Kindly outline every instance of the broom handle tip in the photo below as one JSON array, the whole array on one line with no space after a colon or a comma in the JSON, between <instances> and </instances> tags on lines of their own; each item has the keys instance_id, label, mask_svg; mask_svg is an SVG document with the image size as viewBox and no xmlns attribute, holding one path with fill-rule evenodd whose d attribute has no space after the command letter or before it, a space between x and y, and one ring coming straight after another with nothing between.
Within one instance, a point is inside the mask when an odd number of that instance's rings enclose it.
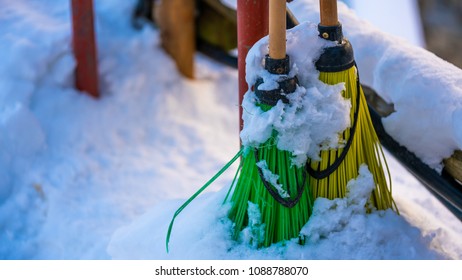
<instances>
[{"instance_id":1,"label":"broom handle tip","mask_svg":"<svg viewBox=\"0 0 462 280\"><path fill-rule=\"evenodd\" d=\"M320 0L320 25L325 26L337 26L339 22L338 17L337 4L337 0Z\"/></svg>"}]
</instances>

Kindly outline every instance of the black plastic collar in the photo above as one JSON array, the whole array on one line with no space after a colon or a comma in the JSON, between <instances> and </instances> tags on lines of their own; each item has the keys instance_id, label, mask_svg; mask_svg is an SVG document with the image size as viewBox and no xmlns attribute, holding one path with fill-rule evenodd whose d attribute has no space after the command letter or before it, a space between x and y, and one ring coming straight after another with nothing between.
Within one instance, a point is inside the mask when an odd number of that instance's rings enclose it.
<instances>
[{"instance_id":1,"label":"black plastic collar","mask_svg":"<svg viewBox=\"0 0 462 280\"><path fill-rule=\"evenodd\" d=\"M271 58L268 54L265 57L265 70L272 74L285 75L289 74L290 70L290 59L288 55L286 55L286 57L282 59L275 59Z\"/></svg>"},{"instance_id":2,"label":"black plastic collar","mask_svg":"<svg viewBox=\"0 0 462 280\"><path fill-rule=\"evenodd\" d=\"M354 54L353 49L350 43L347 39L343 39L340 45L330 47L325 49L323 53L315 64L318 71L323 72L338 72L346 70L354 66L355 65Z\"/></svg>"},{"instance_id":3,"label":"black plastic collar","mask_svg":"<svg viewBox=\"0 0 462 280\"><path fill-rule=\"evenodd\" d=\"M315 64L317 69L322 72L338 72L346 70L350 68L355 65L354 54L353 49L350 43L347 39L343 37L342 26L340 23L336 26L326 26L318 25L319 36L324 39L331 41L336 41L338 44L332 47L326 48L323 53Z\"/></svg>"},{"instance_id":4,"label":"black plastic collar","mask_svg":"<svg viewBox=\"0 0 462 280\"><path fill-rule=\"evenodd\" d=\"M280 99L285 103L289 103L289 98L288 100L287 95L295 91L297 87L298 81L297 77L288 77L290 70L290 60L288 55L283 59L273 59L266 54L265 61L265 68L269 73L274 74L280 75L278 83L278 88L271 90L259 90L258 87L264 82L262 78L258 78L256 82L254 90L257 97L260 103L271 106L275 106Z\"/></svg>"},{"instance_id":5,"label":"black plastic collar","mask_svg":"<svg viewBox=\"0 0 462 280\"><path fill-rule=\"evenodd\" d=\"M342 42L343 38L342 26L339 22L337 26L326 26L318 25L319 36L323 38L324 39L332 41L336 41L340 43Z\"/></svg>"}]
</instances>

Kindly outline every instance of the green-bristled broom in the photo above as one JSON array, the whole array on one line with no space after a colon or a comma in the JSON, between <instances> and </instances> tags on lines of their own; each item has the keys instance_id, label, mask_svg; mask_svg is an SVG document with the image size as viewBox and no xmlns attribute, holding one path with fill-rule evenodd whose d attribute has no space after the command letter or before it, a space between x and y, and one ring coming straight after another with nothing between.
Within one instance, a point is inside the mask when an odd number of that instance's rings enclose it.
<instances>
[{"instance_id":1,"label":"green-bristled broom","mask_svg":"<svg viewBox=\"0 0 462 280\"><path fill-rule=\"evenodd\" d=\"M245 240L255 247L266 247L278 242L298 237L301 229L306 223L311 215L313 202L308 184L308 180L305 166L297 167L291 163L292 155L289 151L282 151L277 149L277 134L274 130L272 137L258 147L242 147L238 153L213 177L175 212L169 226L166 239L167 250L175 219L191 202L220 176L237 160L241 159L239 167L224 202L231 204L229 217L234 223L233 236L235 240L239 240L242 232L247 229L251 236ZM265 59L265 69L270 73L278 76L278 83L279 87L272 90L259 90L259 86L264 80L259 78L254 86L255 93L259 100L258 106L264 111L268 111L280 101L289 103L288 95L297 89L297 77L289 77L290 67L290 60L286 53L286 0L269 0L270 17L269 28L269 53Z\"/></svg>"},{"instance_id":2,"label":"green-bristled broom","mask_svg":"<svg viewBox=\"0 0 462 280\"><path fill-rule=\"evenodd\" d=\"M267 246L284 240L288 240L299 236L300 230L310 217L312 208L311 192L308 187L307 175L304 167L297 167L291 163L292 156L290 152L280 150L276 147L277 143L277 134L274 130L272 137L258 147L247 147L244 153L232 196L228 199L231 203L232 207L229 213L229 217L234 223L234 238L239 239L242 230L248 227L252 233L250 242L258 247ZM258 85L262 83L262 79L257 80L254 90L258 100L258 104L263 111L269 110L279 102L289 103L287 96L296 90L297 84L297 77L289 77L290 65L290 60L286 53L286 0L269 0L269 52L265 59L265 70L272 74L277 75L279 87L272 90L260 90ZM268 172L278 176L277 183L269 181L264 172ZM254 215L255 210L259 212L256 219Z\"/></svg>"},{"instance_id":3,"label":"green-bristled broom","mask_svg":"<svg viewBox=\"0 0 462 280\"><path fill-rule=\"evenodd\" d=\"M360 165L366 164L373 175L376 186L369 201L378 210L392 208L397 210L391 195L391 179L383 152L371 121L367 105L362 88L360 84L358 71L354 59L352 46L342 33L342 27L338 20L337 0L320 0L320 22L318 29L323 39L337 42L337 46L326 48L316 63L316 67L320 72L319 80L331 85L341 83L345 83L345 89L342 94L347 99L351 101L351 127L343 132L344 147L339 149L322 151L320 155L321 161L311 161L307 166L307 170L310 175L309 180L314 198L321 197L332 199L345 196L348 181L357 177Z\"/></svg>"}]
</instances>

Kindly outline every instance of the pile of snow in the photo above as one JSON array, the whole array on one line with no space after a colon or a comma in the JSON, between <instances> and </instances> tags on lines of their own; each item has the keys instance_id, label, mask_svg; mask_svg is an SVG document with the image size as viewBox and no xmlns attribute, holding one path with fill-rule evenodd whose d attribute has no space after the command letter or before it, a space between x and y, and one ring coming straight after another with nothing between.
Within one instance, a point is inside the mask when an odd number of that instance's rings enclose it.
<instances>
[{"instance_id":1,"label":"pile of snow","mask_svg":"<svg viewBox=\"0 0 462 280\"><path fill-rule=\"evenodd\" d=\"M226 217L228 206L222 204L237 166L219 178L208 192L195 199L178 218L173 229L169 255L165 249L165 238L170 220L177 208L232 157L239 148L237 85L237 71L216 64L201 56L197 58L198 79L193 81L181 78L172 61L160 47L158 31L147 25L142 31L133 30L129 18L137 0L95 1L96 25L102 98L95 100L73 89L74 62L70 45L70 14L68 1L40 0L3 1L0 13L0 155L0 259L106 259L110 258L213 259L251 258L256 259L339 259L462 259L462 224L392 158L388 156L394 187L394 194L401 216L389 211L373 211L369 214L364 213L364 198L368 195L369 175L365 168L351 185L349 197L332 201L317 200L313 218L305 227L308 237L304 247L291 240L259 251L245 242L233 241L230 236L232 224ZM363 80L395 104L401 123L390 121L386 125L390 132L396 126L407 129L403 141L417 142L405 136L425 128L423 136L429 139L412 145L425 150L426 157L436 159L453 148L460 147L461 131L459 70L435 58L429 64L422 60L432 56L422 50L396 44L396 40L359 22L351 11L340 5L345 32L353 43ZM311 23L317 23L316 0L294 0L290 6L302 21L311 18ZM396 72L389 73L394 58L400 54L411 65L397 64ZM434 114L427 120L419 109L430 104ZM408 104L413 97L415 104Z\"/></svg>"},{"instance_id":2,"label":"pile of snow","mask_svg":"<svg viewBox=\"0 0 462 280\"><path fill-rule=\"evenodd\" d=\"M347 197L340 199L330 200L322 198L316 200L311 218L301 232L307 236L306 245L299 245L298 238L272 245L268 248L257 249L244 238L242 241L234 241L231 236L232 223L226 216L227 207L222 205L226 192L221 191L213 195L206 195L199 198L190 205L177 220L172 236L168 254L162 241L171 217L159 214L175 210L175 208L164 204L151 210L131 225L118 230L114 236L108 250L112 257L118 259L268 259L439 259L447 257L436 250L430 249L435 235L422 235L421 231L390 210L384 211L375 211L366 215L366 204L374 187L372 175L365 167L361 167L359 178L349 183Z\"/></svg>"},{"instance_id":3,"label":"pile of snow","mask_svg":"<svg viewBox=\"0 0 462 280\"><path fill-rule=\"evenodd\" d=\"M148 26L140 32L131 27L130 16L136 1L95 2L99 65L102 99L95 100L75 90L73 86L73 74L75 63L71 49L69 1L3 1L0 22L0 50L2 54L0 66L0 226L0 258L108 259L106 248L114 231L119 227L128 223L161 201L188 196L217 169L239 148L236 71L218 66L199 56L197 71L201 75L197 81L189 81L182 78L172 61L161 48L157 31Z\"/></svg>"}]
</instances>

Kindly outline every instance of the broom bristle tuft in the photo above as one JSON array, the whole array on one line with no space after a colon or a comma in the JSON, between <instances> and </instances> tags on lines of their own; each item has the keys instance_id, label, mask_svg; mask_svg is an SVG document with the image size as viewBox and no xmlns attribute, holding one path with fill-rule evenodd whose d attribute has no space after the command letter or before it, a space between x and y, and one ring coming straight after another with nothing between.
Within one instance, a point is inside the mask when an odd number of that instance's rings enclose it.
<instances>
[{"instance_id":1,"label":"broom bristle tuft","mask_svg":"<svg viewBox=\"0 0 462 280\"><path fill-rule=\"evenodd\" d=\"M350 115L353 125L356 120L356 127L354 131L350 128L345 131L342 138L347 142L351 140L351 145L348 150L344 159L335 171L325 178L321 179L317 179L310 176L310 185L312 186L313 198L322 197L333 199L345 196L347 183L358 176L359 167L363 164L366 164L373 175L376 187L371 196L371 204L379 210L391 208L397 210L391 195L391 178L383 151L373 126L365 98L360 85L356 66L349 69L338 72L321 72L319 79L327 84L332 84L345 83L345 89L343 93L344 98L351 100L352 105ZM342 149L332 150L322 151L320 157L320 161L310 163L311 169L316 170L324 170L338 158L338 155L342 153ZM355 120L355 111L357 114L357 119Z\"/></svg>"}]
</instances>

